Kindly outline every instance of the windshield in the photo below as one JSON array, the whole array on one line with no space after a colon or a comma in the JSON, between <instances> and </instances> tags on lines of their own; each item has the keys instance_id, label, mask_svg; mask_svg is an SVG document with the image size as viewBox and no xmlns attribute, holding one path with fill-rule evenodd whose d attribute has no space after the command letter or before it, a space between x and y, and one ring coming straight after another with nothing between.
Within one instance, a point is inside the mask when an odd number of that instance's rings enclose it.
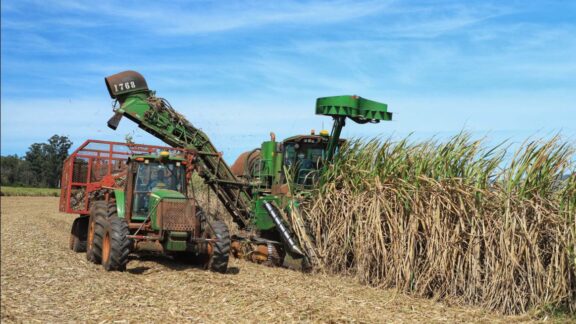
<instances>
[{"instance_id":1,"label":"windshield","mask_svg":"<svg viewBox=\"0 0 576 324\"><path fill-rule=\"evenodd\" d=\"M140 215L147 214L148 210L149 193L156 189L163 189L174 190L185 194L185 171L184 166L171 163L164 164L155 162L146 163L139 164L138 166L135 184L134 197L133 212Z\"/></svg>"},{"instance_id":2,"label":"windshield","mask_svg":"<svg viewBox=\"0 0 576 324\"><path fill-rule=\"evenodd\" d=\"M312 185L318 177L318 170L322 168L322 163L325 152L325 146L321 144L310 144L289 143L285 144L284 157L284 164L290 171L293 175L297 184L308 186Z\"/></svg>"},{"instance_id":3,"label":"windshield","mask_svg":"<svg viewBox=\"0 0 576 324\"><path fill-rule=\"evenodd\" d=\"M148 163L149 164L139 164L136 179L136 191L151 191L155 188L162 189L167 189L182 192L184 175L183 168L182 166L177 166L174 164Z\"/></svg>"}]
</instances>

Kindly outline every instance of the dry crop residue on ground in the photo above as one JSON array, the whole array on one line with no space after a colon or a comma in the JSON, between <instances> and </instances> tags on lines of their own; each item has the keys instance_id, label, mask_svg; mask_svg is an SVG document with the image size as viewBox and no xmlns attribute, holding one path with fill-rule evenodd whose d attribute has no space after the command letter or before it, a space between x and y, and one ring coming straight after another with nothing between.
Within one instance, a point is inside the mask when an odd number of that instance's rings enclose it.
<instances>
[{"instance_id":1,"label":"dry crop residue on ground","mask_svg":"<svg viewBox=\"0 0 576 324\"><path fill-rule=\"evenodd\" d=\"M238 260L231 260L229 274L214 274L191 266L177 263L166 257L152 256L134 256L128 265L128 271L107 273L101 267L87 262L84 254L76 254L69 250L67 244L69 229L74 216L57 212L58 199L50 197L1 197L1 302L2 322L38 320L43 321L82 320L103 322L125 320L131 321L254 322L316 321L321 322L340 321L383 322L460 321L505 322L526 320L526 317L501 317L478 309L452 307L429 300L412 298L389 291L371 288L355 283L350 279L316 274L310 275L284 269L270 268Z\"/></svg>"}]
</instances>

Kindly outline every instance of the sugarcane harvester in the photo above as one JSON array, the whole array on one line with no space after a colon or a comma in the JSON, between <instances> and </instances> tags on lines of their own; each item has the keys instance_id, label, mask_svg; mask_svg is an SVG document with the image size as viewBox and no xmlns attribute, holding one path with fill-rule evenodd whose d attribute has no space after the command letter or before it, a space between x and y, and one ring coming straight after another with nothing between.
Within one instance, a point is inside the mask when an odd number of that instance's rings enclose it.
<instances>
[{"instance_id":1,"label":"sugarcane harvester","mask_svg":"<svg viewBox=\"0 0 576 324\"><path fill-rule=\"evenodd\" d=\"M164 99L158 97L149 89L143 76L133 71L126 71L104 78L111 98L116 100L113 117L108 121L108 126L115 130L118 126L121 118L125 117L134 122L141 128L173 147L194 153L197 172L214 193L242 232L233 238L232 247L234 256L245 256L253 261L281 266L286 255L307 264L311 255L298 243L289 215L298 205L293 191L305 191L317 184L320 174L332 161L343 141L339 136L347 118L358 123L377 123L383 120L392 120L392 114L387 111L387 105L355 96L338 96L317 99L316 114L331 116L334 121L332 132L322 131L318 134L293 136L281 142L277 142L274 134L257 149L241 154L232 167L228 166L207 135L193 125Z\"/></svg>"}]
</instances>

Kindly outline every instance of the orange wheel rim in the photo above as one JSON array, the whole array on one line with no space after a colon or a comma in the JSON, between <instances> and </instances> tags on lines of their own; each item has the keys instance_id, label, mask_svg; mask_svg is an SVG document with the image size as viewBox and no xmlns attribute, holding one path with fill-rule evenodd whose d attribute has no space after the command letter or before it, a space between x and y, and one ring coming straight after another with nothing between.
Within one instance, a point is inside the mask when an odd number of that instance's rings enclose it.
<instances>
[{"instance_id":1,"label":"orange wheel rim","mask_svg":"<svg viewBox=\"0 0 576 324\"><path fill-rule=\"evenodd\" d=\"M103 244L103 248L102 253L103 263L107 261L108 261L110 253L110 240L109 233L106 233L104 237Z\"/></svg>"},{"instance_id":2,"label":"orange wheel rim","mask_svg":"<svg viewBox=\"0 0 576 324\"><path fill-rule=\"evenodd\" d=\"M213 252L213 246L211 242L210 241L207 245L207 254L210 256L212 256Z\"/></svg>"},{"instance_id":3,"label":"orange wheel rim","mask_svg":"<svg viewBox=\"0 0 576 324\"><path fill-rule=\"evenodd\" d=\"M206 251L207 254L211 257L213 253L213 243L211 242L207 242ZM210 235L212 234L208 232L206 235L206 238L209 239L213 239L213 235Z\"/></svg>"},{"instance_id":4,"label":"orange wheel rim","mask_svg":"<svg viewBox=\"0 0 576 324\"><path fill-rule=\"evenodd\" d=\"M87 242L89 251L91 248L92 250L93 244L94 230L94 226L93 222L91 222L89 224L88 235L88 239Z\"/></svg>"}]
</instances>

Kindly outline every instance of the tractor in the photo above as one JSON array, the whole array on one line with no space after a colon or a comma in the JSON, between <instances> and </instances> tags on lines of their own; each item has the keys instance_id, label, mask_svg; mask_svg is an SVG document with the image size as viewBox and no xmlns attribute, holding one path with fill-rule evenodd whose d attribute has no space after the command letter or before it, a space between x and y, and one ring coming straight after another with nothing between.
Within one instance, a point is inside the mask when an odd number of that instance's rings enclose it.
<instances>
[{"instance_id":1,"label":"tractor","mask_svg":"<svg viewBox=\"0 0 576 324\"><path fill-rule=\"evenodd\" d=\"M85 212L73 224L69 247L78 252L85 250L88 261L100 264L108 271L124 271L129 260L128 256L133 251L154 251L171 255L178 259L195 262L213 271L223 273L227 271L230 246L230 235L226 224L212 215L207 215L198 204L188 186L195 159L194 152L177 151L173 153L167 150L130 155L126 160L122 160L117 151L119 147L127 147L123 143L104 142L110 149L89 149L90 145L85 145L75 152L65 163L65 173L63 177L63 193L61 207L74 209L74 202L83 201L80 212ZM69 199L76 196L74 192L84 193L83 199ZM84 157L87 152L91 153L88 158Z\"/></svg>"}]
</instances>

